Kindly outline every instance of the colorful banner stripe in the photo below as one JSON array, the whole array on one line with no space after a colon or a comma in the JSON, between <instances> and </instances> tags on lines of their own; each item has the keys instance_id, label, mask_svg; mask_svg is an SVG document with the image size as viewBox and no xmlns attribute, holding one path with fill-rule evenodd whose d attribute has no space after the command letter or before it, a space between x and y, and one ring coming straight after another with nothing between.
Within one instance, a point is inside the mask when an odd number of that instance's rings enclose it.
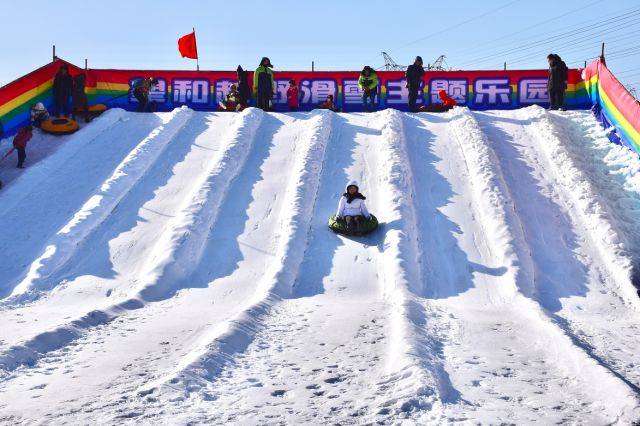
<instances>
[{"instance_id":1,"label":"colorful banner stripe","mask_svg":"<svg viewBox=\"0 0 640 426\"><path fill-rule=\"evenodd\" d=\"M626 145L640 155L640 104L615 77L601 60L597 59L588 66L583 72L586 89L592 102L595 115L605 128L612 128L616 129L607 135L612 142Z\"/></svg>"}]
</instances>

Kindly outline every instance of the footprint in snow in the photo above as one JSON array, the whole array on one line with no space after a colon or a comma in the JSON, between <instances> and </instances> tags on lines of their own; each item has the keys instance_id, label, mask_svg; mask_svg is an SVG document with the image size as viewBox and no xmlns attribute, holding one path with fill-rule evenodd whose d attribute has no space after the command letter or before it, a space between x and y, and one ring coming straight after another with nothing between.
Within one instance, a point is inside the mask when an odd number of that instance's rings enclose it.
<instances>
[{"instance_id":1,"label":"footprint in snow","mask_svg":"<svg viewBox=\"0 0 640 426\"><path fill-rule=\"evenodd\" d=\"M286 390L285 390L279 389L281 390L273 390L275 391L271 392L271 396L276 397L283 397L286 392Z\"/></svg>"}]
</instances>

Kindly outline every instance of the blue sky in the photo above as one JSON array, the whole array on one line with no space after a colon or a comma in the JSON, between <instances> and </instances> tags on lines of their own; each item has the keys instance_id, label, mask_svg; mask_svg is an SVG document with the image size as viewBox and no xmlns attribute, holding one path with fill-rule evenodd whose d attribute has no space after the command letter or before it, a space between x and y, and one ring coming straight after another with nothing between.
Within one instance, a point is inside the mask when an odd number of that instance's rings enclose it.
<instances>
[{"instance_id":1,"label":"blue sky","mask_svg":"<svg viewBox=\"0 0 640 426\"><path fill-rule=\"evenodd\" d=\"M546 54L553 51L561 55L570 66L575 66L598 54L601 40L607 42L608 64L624 83L633 86L640 93L640 3L636 0L538 0L534 2L522 0L461 0L442 2L404 0L399 2L377 0L359 1L295 1L291 0L269 1L132 1L112 0L104 2L70 0L62 2L34 0L18 2L4 0L1 4L6 15L0 30L4 42L0 61L0 84L4 84L51 60L51 44L56 44L59 56L81 66L87 57L91 67L104 68L189 69L195 67L192 61L180 58L176 46L177 37L196 27L202 69L234 69L239 64L253 69L261 56L268 55L277 69L309 70L313 59L318 70L361 69L365 63L377 68L384 64L380 52L385 50L400 64L409 64L417 53L428 63L443 53L447 58L447 64L455 69L482 69L501 68L506 60L508 68L546 68Z\"/></svg>"}]
</instances>

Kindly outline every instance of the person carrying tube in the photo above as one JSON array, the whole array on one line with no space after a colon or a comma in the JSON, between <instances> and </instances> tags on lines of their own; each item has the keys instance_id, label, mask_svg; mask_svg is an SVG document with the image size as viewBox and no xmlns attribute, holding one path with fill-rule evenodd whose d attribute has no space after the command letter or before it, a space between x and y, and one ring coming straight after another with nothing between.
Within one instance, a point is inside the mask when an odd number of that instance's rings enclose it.
<instances>
[{"instance_id":1,"label":"person carrying tube","mask_svg":"<svg viewBox=\"0 0 640 426\"><path fill-rule=\"evenodd\" d=\"M260 64L256 69L253 76L253 94L257 101L256 106L262 110L267 111L271 109L271 102L275 89L275 83L273 73L271 69L273 66L268 57L262 57Z\"/></svg>"}]
</instances>

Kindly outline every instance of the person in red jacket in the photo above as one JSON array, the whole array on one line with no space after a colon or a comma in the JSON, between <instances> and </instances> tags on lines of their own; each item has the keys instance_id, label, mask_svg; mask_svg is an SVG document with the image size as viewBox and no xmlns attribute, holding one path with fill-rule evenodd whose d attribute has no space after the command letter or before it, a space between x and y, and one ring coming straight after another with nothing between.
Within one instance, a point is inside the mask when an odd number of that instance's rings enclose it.
<instances>
[{"instance_id":1,"label":"person in red jacket","mask_svg":"<svg viewBox=\"0 0 640 426\"><path fill-rule=\"evenodd\" d=\"M457 105L456 101L447 94L444 90L440 90L438 93L443 105L448 109L452 108Z\"/></svg>"},{"instance_id":2,"label":"person in red jacket","mask_svg":"<svg viewBox=\"0 0 640 426\"><path fill-rule=\"evenodd\" d=\"M287 91L287 101L288 107L290 111L297 111L299 107L299 90L295 80L291 79L289 82L289 87Z\"/></svg>"},{"instance_id":3,"label":"person in red jacket","mask_svg":"<svg viewBox=\"0 0 640 426\"><path fill-rule=\"evenodd\" d=\"M27 125L29 126L22 127L15 136L13 140L13 146L18 153L18 161L17 168L24 168L24 162L26 158L26 147L27 143L32 137L32 125Z\"/></svg>"}]
</instances>

